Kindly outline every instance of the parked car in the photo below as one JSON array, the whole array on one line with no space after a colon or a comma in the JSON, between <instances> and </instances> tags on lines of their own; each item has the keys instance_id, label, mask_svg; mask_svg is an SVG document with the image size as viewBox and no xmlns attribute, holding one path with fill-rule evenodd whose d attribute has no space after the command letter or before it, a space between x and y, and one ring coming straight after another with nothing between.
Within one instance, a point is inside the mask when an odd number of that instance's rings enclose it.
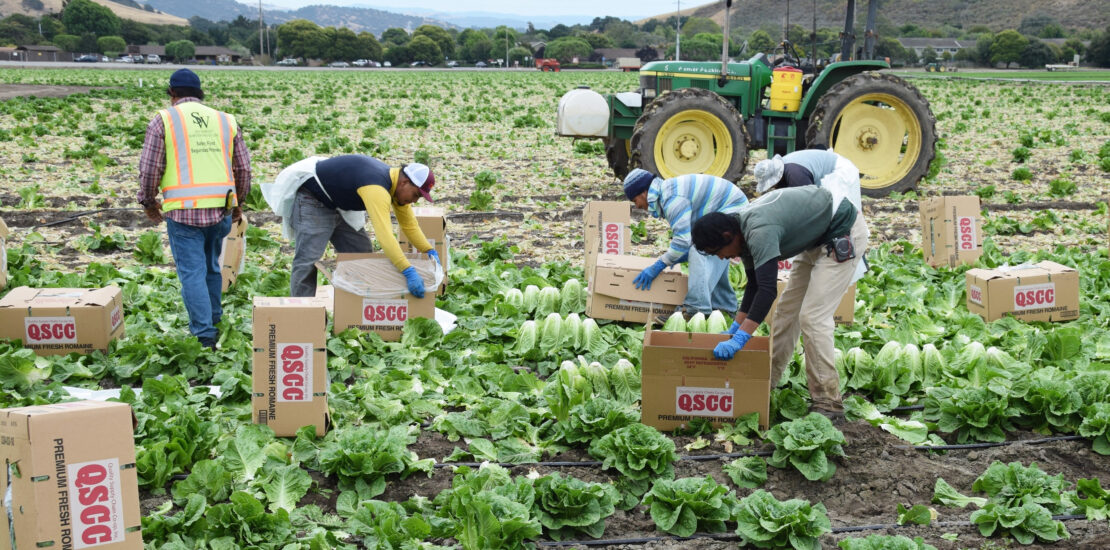
<instances>
[{"instance_id":1,"label":"parked car","mask_svg":"<svg viewBox=\"0 0 1110 550\"><path fill-rule=\"evenodd\" d=\"M359 59L352 62L350 64L356 67L363 67L372 66L370 61L369 61L365 59Z\"/></svg>"},{"instance_id":2,"label":"parked car","mask_svg":"<svg viewBox=\"0 0 1110 550\"><path fill-rule=\"evenodd\" d=\"M446 62L446 66L452 68L458 67L459 65L458 61L453 60Z\"/></svg>"},{"instance_id":3,"label":"parked car","mask_svg":"<svg viewBox=\"0 0 1110 550\"><path fill-rule=\"evenodd\" d=\"M74 60L77 62L99 62L102 56L91 54L87 54L79 56Z\"/></svg>"},{"instance_id":4,"label":"parked car","mask_svg":"<svg viewBox=\"0 0 1110 550\"><path fill-rule=\"evenodd\" d=\"M276 62L276 65L285 66L294 66L298 65L298 61L294 58L285 58L280 61Z\"/></svg>"},{"instance_id":5,"label":"parked car","mask_svg":"<svg viewBox=\"0 0 1110 550\"><path fill-rule=\"evenodd\" d=\"M428 62L418 60L411 63L410 62L410 67L419 67L428 66Z\"/></svg>"},{"instance_id":6,"label":"parked car","mask_svg":"<svg viewBox=\"0 0 1110 550\"><path fill-rule=\"evenodd\" d=\"M156 54L147 54L145 62L149 64L161 64L161 57Z\"/></svg>"},{"instance_id":7,"label":"parked car","mask_svg":"<svg viewBox=\"0 0 1110 550\"><path fill-rule=\"evenodd\" d=\"M477 68L483 68L487 67L487 64L484 62L480 61L474 64L474 66Z\"/></svg>"},{"instance_id":8,"label":"parked car","mask_svg":"<svg viewBox=\"0 0 1110 550\"><path fill-rule=\"evenodd\" d=\"M383 65L385 67L392 67L392 65L390 61L385 61Z\"/></svg>"},{"instance_id":9,"label":"parked car","mask_svg":"<svg viewBox=\"0 0 1110 550\"><path fill-rule=\"evenodd\" d=\"M115 61L115 62L128 63L132 63L135 61L129 56L125 56L118 57Z\"/></svg>"},{"instance_id":10,"label":"parked car","mask_svg":"<svg viewBox=\"0 0 1110 550\"><path fill-rule=\"evenodd\" d=\"M372 66L376 68L381 68L382 66L382 62L372 61Z\"/></svg>"},{"instance_id":11,"label":"parked car","mask_svg":"<svg viewBox=\"0 0 1110 550\"><path fill-rule=\"evenodd\" d=\"M329 67L338 68L346 68L351 66L351 64L345 61L334 61L328 65Z\"/></svg>"}]
</instances>

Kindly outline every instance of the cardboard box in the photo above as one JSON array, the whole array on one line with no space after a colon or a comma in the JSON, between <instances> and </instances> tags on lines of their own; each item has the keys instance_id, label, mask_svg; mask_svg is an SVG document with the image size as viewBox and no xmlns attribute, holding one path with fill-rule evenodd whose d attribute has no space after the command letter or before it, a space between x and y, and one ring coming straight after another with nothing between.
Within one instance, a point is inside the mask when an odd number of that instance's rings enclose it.
<instances>
[{"instance_id":1,"label":"cardboard box","mask_svg":"<svg viewBox=\"0 0 1110 550\"><path fill-rule=\"evenodd\" d=\"M850 325L854 323L854 314L856 290L856 284L852 283L845 292L834 313L834 322L837 324ZM789 272L782 269L782 265L793 265L789 260L779 261L780 266L777 282L777 292L780 296L784 291L789 280ZM777 303L777 297L768 312L764 321L770 328Z\"/></svg>"},{"instance_id":2,"label":"cardboard box","mask_svg":"<svg viewBox=\"0 0 1110 550\"><path fill-rule=\"evenodd\" d=\"M438 207L412 207L418 224L426 238L436 251L443 263L445 279L436 295L441 295L445 293L448 282L448 273L450 269L450 260L449 256L450 240L446 230L447 224L446 209ZM399 241L404 251L415 253L419 251L409 243L408 238L403 232L399 232Z\"/></svg>"},{"instance_id":3,"label":"cardboard box","mask_svg":"<svg viewBox=\"0 0 1110 550\"><path fill-rule=\"evenodd\" d=\"M975 263L982 253L982 221L980 215L980 201L978 196L946 196L919 200L919 207L923 241L922 246L925 262L932 266L955 266Z\"/></svg>"},{"instance_id":4,"label":"cardboard box","mask_svg":"<svg viewBox=\"0 0 1110 550\"><path fill-rule=\"evenodd\" d=\"M744 348L728 361L717 360L713 355L713 349L719 343L728 339L728 335L716 334L654 331L649 327L645 334L642 355L642 423L663 430L671 430L684 426L695 418L706 418L717 426L753 412L759 412L759 425L766 430L769 422L770 384L770 339L765 337L753 337Z\"/></svg>"},{"instance_id":5,"label":"cardboard box","mask_svg":"<svg viewBox=\"0 0 1110 550\"><path fill-rule=\"evenodd\" d=\"M91 401L65 403L0 410L0 459L5 470L0 477L0 495L7 495L10 488L11 509L6 509L6 499L0 499L0 549L10 550L13 539L18 549L46 547L59 550L67 548L95 548L99 550L139 550L143 548L131 407L122 403Z\"/></svg>"},{"instance_id":6,"label":"cardboard box","mask_svg":"<svg viewBox=\"0 0 1110 550\"><path fill-rule=\"evenodd\" d=\"M10 291L0 302L0 338L22 340L24 347L34 350L39 355L53 355L73 353L88 353L94 350L107 351L110 341L124 336L124 322L121 290L117 287L111 286L100 289L44 288L40 289L21 286Z\"/></svg>"},{"instance_id":7,"label":"cardboard box","mask_svg":"<svg viewBox=\"0 0 1110 550\"><path fill-rule=\"evenodd\" d=\"M674 267L665 270L653 281L650 290L638 290L633 283L635 277L644 269L654 263L657 259L625 255L599 255L597 259L587 301L587 315L592 318L645 323L654 315L673 312L676 306L681 305L685 300L688 284L688 276Z\"/></svg>"},{"instance_id":8,"label":"cardboard box","mask_svg":"<svg viewBox=\"0 0 1110 550\"><path fill-rule=\"evenodd\" d=\"M1079 317L1079 274L1077 270L1049 261L1043 261L1035 265L1022 268L970 269L965 273L967 288L967 307L970 312L978 314L989 322L1008 315L1024 321L1072 321Z\"/></svg>"},{"instance_id":9,"label":"cardboard box","mask_svg":"<svg viewBox=\"0 0 1110 550\"><path fill-rule=\"evenodd\" d=\"M245 234L248 224L245 214L238 222L232 224L230 232L223 240L219 261L222 277L222 291L226 292L242 272L245 266L246 248L246 241Z\"/></svg>"},{"instance_id":10,"label":"cardboard box","mask_svg":"<svg viewBox=\"0 0 1110 550\"><path fill-rule=\"evenodd\" d=\"M279 436L295 436L299 428L314 424L317 436L323 436L329 427L327 392L328 385L327 356L326 311L321 301L315 298L255 297L253 304L253 383L252 406L255 423L269 426Z\"/></svg>"},{"instance_id":11,"label":"cardboard box","mask_svg":"<svg viewBox=\"0 0 1110 550\"><path fill-rule=\"evenodd\" d=\"M321 301L329 314L334 313L334 287L331 285L318 285L315 294L315 298Z\"/></svg>"},{"instance_id":12,"label":"cardboard box","mask_svg":"<svg viewBox=\"0 0 1110 550\"><path fill-rule=\"evenodd\" d=\"M584 209L584 227L585 273L588 287L592 279L597 257L601 255L623 255L631 250L631 203L626 201L589 201Z\"/></svg>"},{"instance_id":13,"label":"cardboard box","mask_svg":"<svg viewBox=\"0 0 1110 550\"><path fill-rule=\"evenodd\" d=\"M424 298L416 298L407 292L384 298L368 298L348 292L336 286L334 290L334 333L338 334L349 328L356 328L365 332L377 333L384 341L400 341L404 323L409 317L435 318L435 296L426 293ZM390 269L394 269L386 256L380 253L368 254L342 253L337 255L337 262L366 259L382 262ZM409 261L415 263L424 262L430 264L431 260L422 254L407 254ZM333 280L332 271L318 261L317 266L329 280Z\"/></svg>"},{"instance_id":14,"label":"cardboard box","mask_svg":"<svg viewBox=\"0 0 1110 550\"><path fill-rule=\"evenodd\" d=\"M0 218L0 290L3 290L7 285L8 274L7 267L7 261L6 240L10 232L8 227L2 218Z\"/></svg>"}]
</instances>

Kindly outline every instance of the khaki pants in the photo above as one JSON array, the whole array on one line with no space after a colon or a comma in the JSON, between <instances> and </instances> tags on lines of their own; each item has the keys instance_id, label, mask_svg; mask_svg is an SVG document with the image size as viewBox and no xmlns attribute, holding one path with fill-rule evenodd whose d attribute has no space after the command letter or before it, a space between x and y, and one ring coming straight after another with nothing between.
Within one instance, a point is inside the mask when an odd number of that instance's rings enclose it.
<instances>
[{"instance_id":1,"label":"khaki pants","mask_svg":"<svg viewBox=\"0 0 1110 550\"><path fill-rule=\"evenodd\" d=\"M850 231L856 257L843 263L837 263L834 256L827 255L824 244L801 253L794 258L793 267L786 287L777 300L777 305L772 322L772 366L771 379L773 388L781 383L783 374L792 357L800 333L803 339L808 388L814 407L834 410L842 408L838 375L834 362L834 313L852 279L857 266L868 246L869 230L861 214L857 218Z\"/></svg>"}]
</instances>

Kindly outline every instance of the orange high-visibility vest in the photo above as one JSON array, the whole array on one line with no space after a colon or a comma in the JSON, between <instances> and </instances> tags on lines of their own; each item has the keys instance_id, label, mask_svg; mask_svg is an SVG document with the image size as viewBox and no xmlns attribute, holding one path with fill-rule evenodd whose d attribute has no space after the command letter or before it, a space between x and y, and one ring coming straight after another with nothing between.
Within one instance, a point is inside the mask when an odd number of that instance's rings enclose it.
<instances>
[{"instance_id":1,"label":"orange high-visibility vest","mask_svg":"<svg viewBox=\"0 0 1110 550\"><path fill-rule=\"evenodd\" d=\"M234 117L206 106L198 102L185 102L171 108L159 111L165 130L166 168L159 186L163 196L163 211L196 208L221 208L238 205L232 168L233 142L237 127ZM231 202L227 202L227 193L231 192Z\"/></svg>"}]
</instances>

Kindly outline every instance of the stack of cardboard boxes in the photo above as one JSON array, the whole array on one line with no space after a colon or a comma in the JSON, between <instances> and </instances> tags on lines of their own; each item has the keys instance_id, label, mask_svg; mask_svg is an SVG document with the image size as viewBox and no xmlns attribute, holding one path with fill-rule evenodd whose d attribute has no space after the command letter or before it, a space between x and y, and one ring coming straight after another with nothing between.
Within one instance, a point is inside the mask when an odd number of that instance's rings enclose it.
<instances>
[{"instance_id":1,"label":"stack of cardboard boxes","mask_svg":"<svg viewBox=\"0 0 1110 550\"><path fill-rule=\"evenodd\" d=\"M0 410L0 462L4 469L0 476L0 548L102 548L108 550L139 550L143 549L131 408L128 404L91 401L75 402Z\"/></svg>"},{"instance_id":2,"label":"stack of cardboard boxes","mask_svg":"<svg viewBox=\"0 0 1110 550\"><path fill-rule=\"evenodd\" d=\"M1079 314L1079 275L1077 270L1053 262L1045 261L1035 265L1005 266L992 269L970 269L965 273L966 287L966 306L970 312L978 314L988 323L1008 315L1026 321L1069 321L1077 319ZM929 265L954 267L974 264L982 254L982 228L979 198L974 196L949 196L921 200L919 205L923 237L922 247L925 260Z\"/></svg>"},{"instance_id":3,"label":"stack of cardboard boxes","mask_svg":"<svg viewBox=\"0 0 1110 550\"><path fill-rule=\"evenodd\" d=\"M642 323L647 322L652 315L671 312L686 299L687 276L676 268L665 269L652 283L650 290L638 290L633 283L634 278L643 270L655 262L655 258L633 256L625 254L631 247L630 202L592 201L584 208L586 277L588 284L587 315L592 318Z\"/></svg>"}]
</instances>

